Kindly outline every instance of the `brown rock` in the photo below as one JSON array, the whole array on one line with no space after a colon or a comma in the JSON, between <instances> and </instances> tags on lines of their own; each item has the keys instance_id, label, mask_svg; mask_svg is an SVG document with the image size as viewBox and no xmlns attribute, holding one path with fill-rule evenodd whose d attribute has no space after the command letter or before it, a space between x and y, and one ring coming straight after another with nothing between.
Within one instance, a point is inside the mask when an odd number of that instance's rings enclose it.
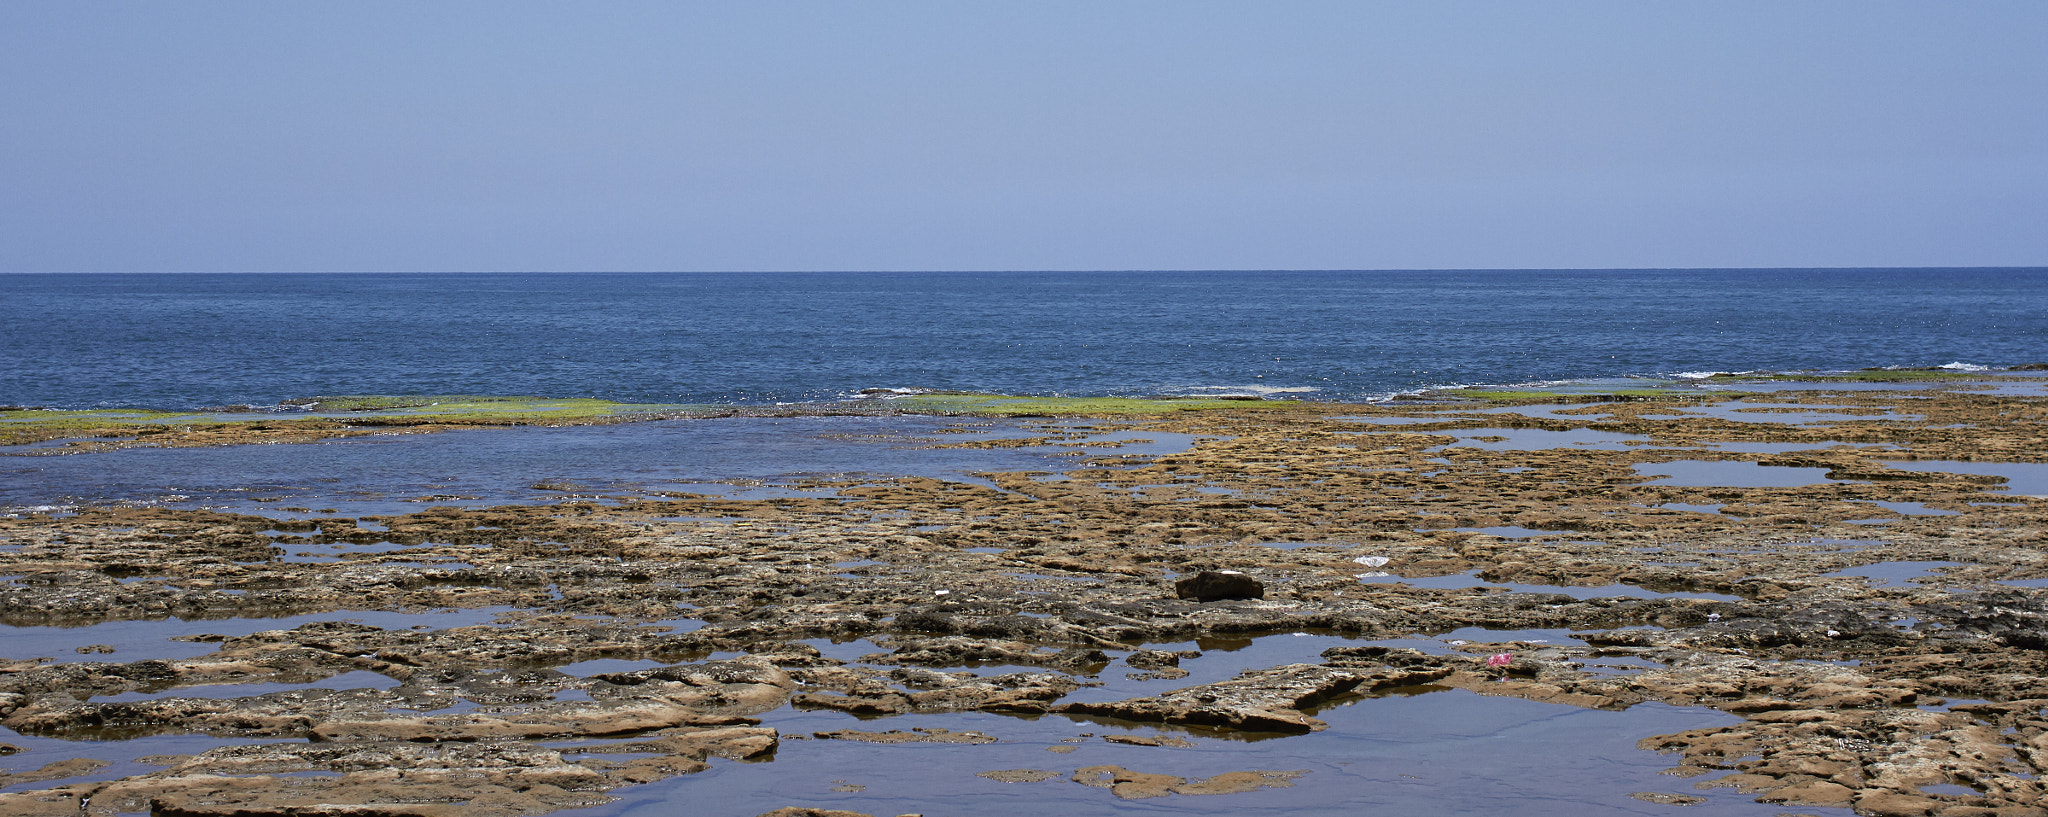
<instances>
[{"instance_id":1,"label":"brown rock","mask_svg":"<svg viewBox=\"0 0 2048 817\"><path fill-rule=\"evenodd\" d=\"M1182 578L1175 582L1175 593L1178 598L1202 602L1236 599L1260 599L1264 597L1264 585L1248 575L1230 571L1202 571L1194 575Z\"/></svg>"},{"instance_id":2,"label":"brown rock","mask_svg":"<svg viewBox=\"0 0 2048 817\"><path fill-rule=\"evenodd\" d=\"M1922 817L1935 814L1946 804L1931 798L1885 790L1865 790L1855 798L1854 808L1860 814L1876 817Z\"/></svg>"},{"instance_id":3,"label":"brown rock","mask_svg":"<svg viewBox=\"0 0 2048 817\"><path fill-rule=\"evenodd\" d=\"M1855 798L1855 792L1847 787L1825 780L1809 780L1773 790L1757 799L1764 802L1830 807L1848 807Z\"/></svg>"},{"instance_id":4,"label":"brown rock","mask_svg":"<svg viewBox=\"0 0 2048 817\"><path fill-rule=\"evenodd\" d=\"M25 783L62 779L87 774L110 765L107 761L77 758L50 762L35 771L15 773L0 773L0 786L9 786Z\"/></svg>"},{"instance_id":5,"label":"brown rock","mask_svg":"<svg viewBox=\"0 0 2048 817\"><path fill-rule=\"evenodd\" d=\"M77 817L84 812L80 794L66 791L37 791L29 792L0 794L0 813L20 817Z\"/></svg>"},{"instance_id":6,"label":"brown rock","mask_svg":"<svg viewBox=\"0 0 2048 817\"><path fill-rule=\"evenodd\" d=\"M1298 710L1355 690L1369 679L1366 674L1316 665L1297 664L1246 673L1231 681L1176 690L1160 696L1101 703L1070 703L1053 708L1058 712L1115 717L1129 720L1223 727L1251 731L1303 733L1324 730L1328 725Z\"/></svg>"},{"instance_id":7,"label":"brown rock","mask_svg":"<svg viewBox=\"0 0 2048 817\"><path fill-rule=\"evenodd\" d=\"M1305 770L1289 771L1244 771L1223 773L1204 780L1185 783L1171 787L1172 793L1184 795L1211 795L1247 792L1268 788L1285 788L1293 786L1293 780L1306 772Z\"/></svg>"},{"instance_id":8,"label":"brown rock","mask_svg":"<svg viewBox=\"0 0 2048 817\"><path fill-rule=\"evenodd\" d=\"M168 794L150 801L150 817L453 817L460 812L457 806L442 804L374 803L370 804L282 804L210 803L197 798L175 794Z\"/></svg>"},{"instance_id":9,"label":"brown rock","mask_svg":"<svg viewBox=\"0 0 2048 817\"><path fill-rule=\"evenodd\" d=\"M1070 778L1075 782L1090 786L1110 789L1119 799L1145 799L1164 796L1170 793L1174 787L1185 783L1184 778L1168 775L1136 772L1113 765L1104 765L1083 768L1076 771Z\"/></svg>"},{"instance_id":10,"label":"brown rock","mask_svg":"<svg viewBox=\"0 0 2048 817\"><path fill-rule=\"evenodd\" d=\"M1753 793L1766 790L1777 784L1777 779L1769 776L1741 773L1735 773L1711 780L1696 783L1695 788L1704 790L1713 788L1732 787L1743 793Z\"/></svg>"}]
</instances>

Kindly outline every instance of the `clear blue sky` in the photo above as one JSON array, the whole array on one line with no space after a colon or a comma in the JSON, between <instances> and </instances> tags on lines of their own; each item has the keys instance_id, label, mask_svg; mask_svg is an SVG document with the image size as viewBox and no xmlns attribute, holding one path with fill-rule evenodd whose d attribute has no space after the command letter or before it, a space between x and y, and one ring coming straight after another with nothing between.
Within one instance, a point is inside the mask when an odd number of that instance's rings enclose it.
<instances>
[{"instance_id":1,"label":"clear blue sky","mask_svg":"<svg viewBox=\"0 0 2048 817\"><path fill-rule=\"evenodd\" d=\"M1376 268L2048 265L2048 1L1610 2L835 2L0 2L0 271L219 271Z\"/></svg>"}]
</instances>

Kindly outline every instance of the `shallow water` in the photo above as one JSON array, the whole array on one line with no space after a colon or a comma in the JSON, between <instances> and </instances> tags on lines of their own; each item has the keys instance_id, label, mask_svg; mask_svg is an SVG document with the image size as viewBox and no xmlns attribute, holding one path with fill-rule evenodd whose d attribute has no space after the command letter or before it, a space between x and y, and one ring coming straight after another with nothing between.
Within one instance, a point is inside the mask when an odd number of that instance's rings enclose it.
<instances>
[{"instance_id":1,"label":"shallow water","mask_svg":"<svg viewBox=\"0 0 2048 817\"><path fill-rule=\"evenodd\" d=\"M1662 791L1707 797L1686 814L1768 815L1775 812L1725 788L1704 792L1657 773L1675 761L1633 748L1640 737L1736 722L1723 712L1645 704L1623 712L1604 712L1426 687L1373 697L1344 699L1311 712L1332 728L1309 735L1228 734L1081 717L1009 717L977 713L861 719L834 712L781 709L763 717L786 737L771 761L737 763L714 760L712 770L612 792L621 800L574 814L601 817L668 815L686 801L692 814L747 816L794 804L893 813L1059 813L1115 815L1164 811L1179 814L1356 814L1361 807L1401 813L1503 813L1568 816L1669 814L1669 809L1627 797L1633 791ZM1070 700L1115 700L1230 679L1245 669L1322 661L1321 652L1335 646L1400 645L1441 655L1499 642L1579 644L1566 630L1465 630L1374 641L1308 634L1147 645L1149 649L1203 651L1179 664L1191 674L1179 679L1133 679L1119 660ZM1227 772L1264 769L1302 772L1291 787L1215 796L1172 795L1158 800L1128 801L1071 779L1078 769L1106 764L1195 780ZM0 738L27 749L3 765L24 770L67 757L104 757L116 765L70 781L108 779L150 771L132 760L146 754L187 754L244 741L175 735L86 744L0 732ZM102 701L241 696L296 689L389 688L395 681L359 671L305 685L241 684L106 696ZM872 744L802 737L834 729L907 730L915 728L974 730L1000 738L995 744ZM557 668L575 675L645 668L662 662L600 659ZM867 639L838 643L809 641L830 656L846 661L884 651ZM976 772L1027 768L1057 773L1040 783L999 783ZM1101 739L1108 734L1169 737L1193 743L1183 748L1112 744ZM1581 662L1596 671L1629 672L1655 665L1638 659L1590 657ZM976 669L984 675L1037 668L992 666Z\"/></svg>"},{"instance_id":2,"label":"shallow water","mask_svg":"<svg viewBox=\"0 0 2048 817\"><path fill-rule=\"evenodd\" d=\"M1866 579L1873 588L1905 588L1922 586L1935 583L1919 581L1930 579L1938 580L1944 577L1934 571L1940 568L1960 566L1964 563L1948 561L1892 561L1851 568L1824 575L1823 578L1853 577Z\"/></svg>"},{"instance_id":3,"label":"shallow water","mask_svg":"<svg viewBox=\"0 0 2048 817\"><path fill-rule=\"evenodd\" d=\"M1576 535L1576 531L1534 529L1520 526L1493 526L1491 527L1456 528L1455 531L1485 534L1505 538L1528 538L1559 535Z\"/></svg>"},{"instance_id":4,"label":"shallow water","mask_svg":"<svg viewBox=\"0 0 2048 817\"><path fill-rule=\"evenodd\" d=\"M0 625L0 636L6 639L6 657L16 659L50 657L57 663L96 661L123 663L146 660L176 660L207 655L219 649L215 642L172 640L203 635L238 637L266 631L292 629L313 622L345 621L388 629L446 629L492 623L501 614L512 610L508 606L413 613L385 611L341 611L270 618L168 619L106 622L76 627ZM77 654L75 648L87 645L112 646L112 653Z\"/></svg>"},{"instance_id":5,"label":"shallow water","mask_svg":"<svg viewBox=\"0 0 2048 817\"><path fill-rule=\"evenodd\" d=\"M1860 450L1877 451L1896 449L1898 445L1887 443L1878 444L1858 443L1846 443L1839 441L1829 440L1817 442L1758 442L1708 441L1702 442L1700 446L1719 451L1738 453L1779 454L1801 451L1825 450L1839 445L1850 444Z\"/></svg>"},{"instance_id":6,"label":"shallow water","mask_svg":"<svg viewBox=\"0 0 2048 817\"><path fill-rule=\"evenodd\" d=\"M1332 546L1342 548L1353 547L1350 543L1320 541L1273 541L1269 542L1260 542L1252 543L1258 546L1290 551L1309 547L1324 546Z\"/></svg>"},{"instance_id":7,"label":"shallow water","mask_svg":"<svg viewBox=\"0 0 2048 817\"><path fill-rule=\"evenodd\" d=\"M680 420L601 426L461 430L433 434L341 439L298 445L256 445L175 449L133 448L107 452L0 460L0 509L81 503L141 503L214 508L273 516L303 516L289 507L328 509L347 516L405 514L433 505L473 506L549 502L575 497L644 496L654 492L708 493L742 500L792 494L791 483L806 479L918 476L990 485L975 472L1071 469L1081 464L1070 452L1111 457L1149 457L1185 450L1196 442L1189 434L1117 431L1092 434L1060 444L1019 448L932 448L937 444L1036 436L1013 423L922 417L801 417Z\"/></svg>"},{"instance_id":8,"label":"shallow water","mask_svg":"<svg viewBox=\"0 0 2048 817\"><path fill-rule=\"evenodd\" d=\"M2018 496L2048 497L2048 463L1970 462L1929 460L1917 461L1887 461L1884 465L1895 470L1995 476L2006 478L2003 485L1987 490Z\"/></svg>"},{"instance_id":9,"label":"shallow water","mask_svg":"<svg viewBox=\"0 0 2048 817\"><path fill-rule=\"evenodd\" d=\"M304 744L303 740L253 740L241 738L217 738L205 735L167 734L114 741L70 740L24 735L0 726L0 742L20 747L24 751L0 757L0 769L22 772L35 770L48 763L75 758L88 758L109 762L107 767L82 775L49 781L21 783L0 787L0 792L32 791L75 783L106 781L158 771L160 767L137 762L138 758L160 755L190 755L216 748L252 744Z\"/></svg>"},{"instance_id":10,"label":"shallow water","mask_svg":"<svg viewBox=\"0 0 2048 817\"><path fill-rule=\"evenodd\" d=\"M1567 817L1603 815L1772 815L1782 811L1726 789L1694 791L1690 782L1657 774L1675 760L1634 748L1635 741L1648 735L1736 723L1736 718L1716 711L1643 704L1624 712L1602 712L1453 690L1362 699L1316 713L1332 727L1324 732L1247 743L1135 724L1045 717L1015 718L981 714L902 716L875 723L829 712L778 711L765 722L789 735L846 729L978 731L1001 739L987 745L899 744L885 746L836 740L785 740L770 763L713 762L712 770L613 792L622 800L587 812L592 817L666 817L687 802L693 815L748 817L791 804L871 813L1127 815L1134 814L1503 814ZM1132 802L1070 779L1078 769L1099 765L1198 779L1238 770L1303 771L1291 787L1215 796L1176 795ZM1665 791L1706 797L1708 802L1682 810L1631 799L1636 791ZM1107 734L1178 737L1196 744L1188 748L1122 745L1101 740ZM975 776L978 772L1037 768L1057 775L1040 783L1007 783ZM1802 810L1845 815L1847 810Z\"/></svg>"},{"instance_id":11,"label":"shallow water","mask_svg":"<svg viewBox=\"0 0 2048 817\"><path fill-rule=\"evenodd\" d=\"M1707 514L1722 515L1720 510L1726 507L1725 503L1709 504L1700 504L1678 503L1673 502L1661 504L1655 507L1666 509Z\"/></svg>"},{"instance_id":12,"label":"shallow water","mask_svg":"<svg viewBox=\"0 0 2048 817\"><path fill-rule=\"evenodd\" d=\"M1457 448L1472 448L1494 451L1532 451L1562 449L1591 450L1631 450L1652 445L1648 436L1599 431L1583 428L1560 431L1519 428L1481 428L1477 429L1460 429L1443 433L1454 434L1461 438L1458 442L1426 450L1435 451ZM1496 436L1503 439L1481 439Z\"/></svg>"},{"instance_id":13,"label":"shallow water","mask_svg":"<svg viewBox=\"0 0 2048 817\"><path fill-rule=\"evenodd\" d=\"M1549 419L1597 421L1606 419L1612 412L1603 411L1591 412L1583 414L1565 414L1569 412L1591 408L1589 404L1566 403L1564 404L1516 406L1500 407L1476 410L1462 413L1480 415L1514 414L1536 418Z\"/></svg>"},{"instance_id":14,"label":"shallow water","mask_svg":"<svg viewBox=\"0 0 2048 817\"><path fill-rule=\"evenodd\" d=\"M1966 381L1912 381L1890 382L1834 381L1788 381L1714 384L1715 389L1761 393L1788 391L1833 391L1856 392L1887 391L1917 391L1929 389L1950 389L1974 393L2039 396L2048 393L2048 379L2044 379L2041 372L1988 372L1974 372Z\"/></svg>"},{"instance_id":15,"label":"shallow water","mask_svg":"<svg viewBox=\"0 0 2048 817\"><path fill-rule=\"evenodd\" d=\"M1899 514L1907 516L1945 516L1960 515L1957 511L1932 508L1922 503L1910 502L1871 501L1870 503Z\"/></svg>"},{"instance_id":16,"label":"shallow water","mask_svg":"<svg viewBox=\"0 0 2048 817\"><path fill-rule=\"evenodd\" d=\"M1868 413L1854 413L1840 410L1850 407L1839 406L1771 403L1750 403L1742 401L1731 401L1726 403L1703 405L1686 405L1678 412L1687 417L1707 417L1738 422L1804 425L1859 421L1906 420L1920 419L1919 415L1905 414L1887 410Z\"/></svg>"},{"instance_id":17,"label":"shallow water","mask_svg":"<svg viewBox=\"0 0 2048 817\"><path fill-rule=\"evenodd\" d=\"M1669 462L1637 464L1630 466L1640 474L1656 477L1640 484L1694 487L1774 488L1850 482L1830 479L1825 476L1831 469L1814 467L1768 466L1746 461L1718 461L1682 460Z\"/></svg>"}]
</instances>

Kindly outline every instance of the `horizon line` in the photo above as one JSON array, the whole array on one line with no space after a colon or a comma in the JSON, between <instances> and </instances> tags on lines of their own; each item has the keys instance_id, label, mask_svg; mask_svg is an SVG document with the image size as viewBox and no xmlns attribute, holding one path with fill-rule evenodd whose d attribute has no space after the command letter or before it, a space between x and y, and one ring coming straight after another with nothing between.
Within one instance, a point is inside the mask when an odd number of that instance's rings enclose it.
<instances>
[{"instance_id":1,"label":"horizon line","mask_svg":"<svg viewBox=\"0 0 2048 817\"><path fill-rule=\"evenodd\" d=\"M1483 267L1287 268L1147 268L1101 269L1064 268L936 269L627 270L178 270L0 271L0 275L478 275L556 274L571 275L600 274L618 275L709 274L1031 274L1058 273L1258 273L1411 272L1687 272L1800 270L1805 271L2048 271L2048 265L1953 266L1743 266L1721 267Z\"/></svg>"}]
</instances>

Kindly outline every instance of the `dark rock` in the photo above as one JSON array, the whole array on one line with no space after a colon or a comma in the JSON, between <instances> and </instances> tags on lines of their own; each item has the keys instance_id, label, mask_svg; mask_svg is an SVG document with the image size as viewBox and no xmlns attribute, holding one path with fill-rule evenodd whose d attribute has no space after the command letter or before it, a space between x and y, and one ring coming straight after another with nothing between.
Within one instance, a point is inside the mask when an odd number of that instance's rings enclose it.
<instances>
[{"instance_id":1,"label":"dark rock","mask_svg":"<svg viewBox=\"0 0 2048 817\"><path fill-rule=\"evenodd\" d=\"M1205 602L1232 599L1261 599L1264 595L1264 587L1259 581L1247 575L1234 572L1204 571L1175 581L1175 591L1178 598Z\"/></svg>"}]
</instances>

